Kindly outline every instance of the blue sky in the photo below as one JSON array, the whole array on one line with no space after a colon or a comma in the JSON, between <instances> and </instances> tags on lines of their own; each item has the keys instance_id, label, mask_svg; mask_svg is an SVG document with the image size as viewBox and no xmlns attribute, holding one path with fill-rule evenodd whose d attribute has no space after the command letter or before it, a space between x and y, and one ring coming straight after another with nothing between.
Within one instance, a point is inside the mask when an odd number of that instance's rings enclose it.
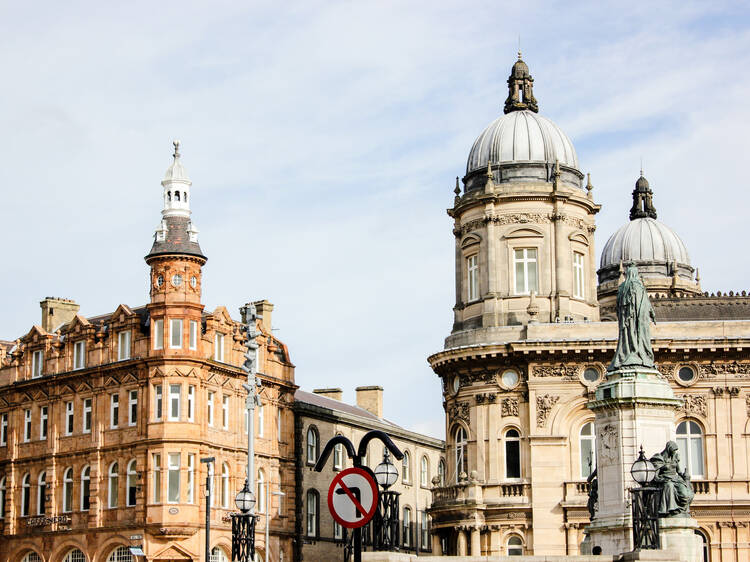
<instances>
[{"instance_id":1,"label":"blue sky","mask_svg":"<svg viewBox=\"0 0 750 562\"><path fill-rule=\"evenodd\" d=\"M233 312L245 301L266 298L274 302L276 333L289 347L302 388L341 386L351 402L355 385L383 384L386 416L409 428L443 435L440 384L425 362L451 330L453 301L453 239L447 209L474 138L500 113L520 34L542 113L560 125L575 143L583 172L591 172L596 200L604 206L597 218L596 248L625 221L642 157L660 218L683 237L706 290L746 290L750 267L743 251L749 194L745 166L750 106L750 10L746 3L665 2L628 5L618 2L308 2L253 2L11 3L0 4L0 131L0 227L5 243L5 274L0 279L1 338L13 340L39 321L38 302L48 294L76 299L87 316L112 310L121 302L138 306L148 299L145 256L160 216L162 176L170 161L172 138L181 139L183 161L193 181L193 213L205 254L204 300L209 310L224 304Z\"/></svg>"}]
</instances>

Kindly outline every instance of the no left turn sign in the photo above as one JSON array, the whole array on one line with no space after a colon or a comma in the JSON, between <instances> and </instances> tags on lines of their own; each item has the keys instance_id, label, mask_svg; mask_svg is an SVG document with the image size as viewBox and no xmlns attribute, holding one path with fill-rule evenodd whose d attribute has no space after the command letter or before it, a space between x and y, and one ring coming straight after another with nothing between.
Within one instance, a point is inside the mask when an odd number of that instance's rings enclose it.
<instances>
[{"instance_id":1,"label":"no left turn sign","mask_svg":"<svg viewBox=\"0 0 750 562\"><path fill-rule=\"evenodd\" d=\"M361 468L354 467L343 470L335 476L329 488L328 497L328 504L329 510L334 519L344 527L352 529L364 526L373 516L377 508L378 500L378 488L373 476L367 471Z\"/></svg>"}]
</instances>

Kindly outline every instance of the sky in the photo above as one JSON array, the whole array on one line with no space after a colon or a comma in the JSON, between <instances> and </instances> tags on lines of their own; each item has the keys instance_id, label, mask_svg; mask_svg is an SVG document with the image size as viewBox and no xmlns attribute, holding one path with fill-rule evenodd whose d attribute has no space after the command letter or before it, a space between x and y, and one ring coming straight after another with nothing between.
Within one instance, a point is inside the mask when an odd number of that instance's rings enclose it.
<instances>
[{"instance_id":1,"label":"sky","mask_svg":"<svg viewBox=\"0 0 750 562\"><path fill-rule=\"evenodd\" d=\"M452 205L455 176L463 176L470 147L484 127L501 114L519 41L533 77L540 113L556 122L574 142L583 173L590 172L598 204L596 252L626 219L642 160L660 219L681 235L706 291L750 290L750 265L744 253L750 194L745 168L750 118L750 6L745 2L437 2L308 0L304 2L0 2L0 231L5 247L0 287L0 339L16 339L40 322L39 301L48 295L76 299L86 317L112 311L122 302L135 307L148 300L148 269L142 257L149 251L162 206L161 179L171 160L173 138L181 140L182 160L193 182L191 205L206 263L202 296L208 310L224 305L235 315L244 302L267 299L274 303L274 334L288 345L301 388L342 387L346 401L354 402L356 385L383 385L385 417L407 428L443 438L444 422L440 385L425 358L440 350L451 328L454 287L452 222L445 210Z\"/></svg>"}]
</instances>

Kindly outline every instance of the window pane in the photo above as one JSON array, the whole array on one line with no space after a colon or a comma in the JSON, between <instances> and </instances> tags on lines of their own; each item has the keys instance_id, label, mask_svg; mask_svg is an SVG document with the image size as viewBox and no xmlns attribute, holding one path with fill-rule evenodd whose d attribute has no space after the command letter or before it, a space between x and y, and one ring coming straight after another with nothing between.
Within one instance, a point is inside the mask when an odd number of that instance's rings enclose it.
<instances>
[{"instance_id":1,"label":"window pane","mask_svg":"<svg viewBox=\"0 0 750 562\"><path fill-rule=\"evenodd\" d=\"M538 293L537 280L537 265L536 261L528 262L528 291L534 291ZM536 250L533 250L535 256ZM529 253L533 252L530 249Z\"/></svg>"},{"instance_id":2,"label":"window pane","mask_svg":"<svg viewBox=\"0 0 750 562\"><path fill-rule=\"evenodd\" d=\"M690 473L694 476L704 476L703 463L702 437L693 437L691 441Z\"/></svg>"},{"instance_id":3,"label":"window pane","mask_svg":"<svg viewBox=\"0 0 750 562\"><path fill-rule=\"evenodd\" d=\"M180 494L180 453L170 453L168 459L169 457L168 488L168 502L178 502Z\"/></svg>"},{"instance_id":4,"label":"window pane","mask_svg":"<svg viewBox=\"0 0 750 562\"><path fill-rule=\"evenodd\" d=\"M682 437L678 437L677 441L679 453L679 467L680 471L684 470L686 460L689 458L687 449L688 447L688 442L687 438Z\"/></svg>"},{"instance_id":5,"label":"window pane","mask_svg":"<svg viewBox=\"0 0 750 562\"><path fill-rule=\"evenodd\" d=\"M525 292L524 266L524 263L521 261L516 261L515 266L515 292L520 294ZM518 249L515 254L518 255Z\"/></svg>"},{"instance_id":6,"label":"window pane","mask_svg":"<svg viewBox=\"0 0 750 562\"><path fill-rule=\"evenodd\" d=\"M511 478L520 478L520 441L506 441L506 477Z\"/></svg>"}]
</instances>

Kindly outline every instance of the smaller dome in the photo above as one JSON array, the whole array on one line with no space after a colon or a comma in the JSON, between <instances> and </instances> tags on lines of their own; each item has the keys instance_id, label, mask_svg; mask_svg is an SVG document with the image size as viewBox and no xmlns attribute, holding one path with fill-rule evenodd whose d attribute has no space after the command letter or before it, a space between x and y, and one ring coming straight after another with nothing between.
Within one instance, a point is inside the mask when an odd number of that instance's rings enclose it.
<instances>
[{"instance_id":1,"label":"smaller dome","mask_svg":"<svg viewBox=\"0 0 750 562\"><path fill-rule=\"evenodd\" d=\"M647 179L642 174L636 182L635 187L637 190L641 190L648 189L649 187L649 183Z\"/></svg>"},{"instance_id":2,"label":"smaller dome","mask_svg":"<svg viewBox=\"0 0 750 562\"><path fill-rule=\"evenodd\" d=\"M180 141L173 141L174 148L173 161L166 171L162 185L165 186L169 183L174 182L192 184L183 165L180 159L179 146L180 148Z\"/></svg>"},{"instance_id":3,"label":"smaller dome","mask_svg":"<svg viewBox=\"0 0 750 562\"><path fill-rule=\"evenodd\" d=\"M659 262L667 264L676 263L682 265L690 266L690 259L685 245L676 233L670 228L658 220L651 218L639 218L629 222L614 233L606 243L602 252L600 265L602 269L612 266L619 266L620 262Z\"/></svg>"},{"instance_id":4,"label":"smaller dome","mask_svg":"<svg viewBox=\"0 0 750 562\"><path fill-rule=\"evenodd\" d=\"M529 77L529 70L528 66L524 61L520 59L513 65L511 75L514 78L524 78Z\"/></svg>"}]
</instances>

